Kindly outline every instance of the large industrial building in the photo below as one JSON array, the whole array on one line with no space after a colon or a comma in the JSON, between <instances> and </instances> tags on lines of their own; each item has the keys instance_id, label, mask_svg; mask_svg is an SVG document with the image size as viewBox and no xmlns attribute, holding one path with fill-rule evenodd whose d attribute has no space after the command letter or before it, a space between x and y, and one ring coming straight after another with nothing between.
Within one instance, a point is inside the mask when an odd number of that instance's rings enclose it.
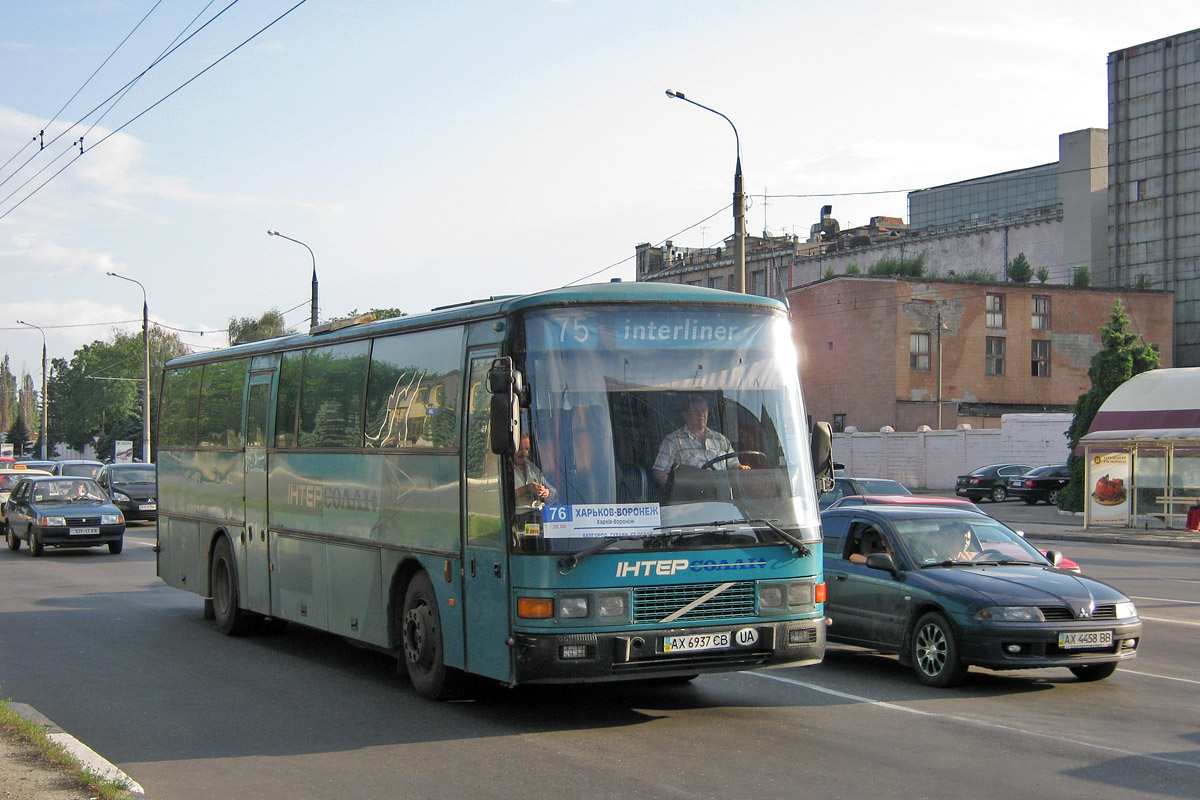
<instances>
[{"instance_id":1,"label":"large industrial building","mask_svg":"<svg viewBox=\"0 0 1200 800\"><path fill-rule=\"evenodd\" d=\"M1101 282L1109 286L1141 285L1175 292L1175 366L1200 366L1200 277L1197 266L1200 249L1200 29L1109 53L1108 225L1111 253L1111 269Z\"/></svg>"}]
</instances>

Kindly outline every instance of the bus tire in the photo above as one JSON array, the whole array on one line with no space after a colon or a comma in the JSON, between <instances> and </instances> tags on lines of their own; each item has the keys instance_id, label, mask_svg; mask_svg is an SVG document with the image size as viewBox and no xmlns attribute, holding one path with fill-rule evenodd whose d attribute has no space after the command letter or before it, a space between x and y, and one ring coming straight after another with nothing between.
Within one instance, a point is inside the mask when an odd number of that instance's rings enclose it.
<instances>
[{"instance_id":1,"label":"bus tire","mask_svg":"<svg viewBox=\"0 0 1200 800\"><path fill-rule=\"evenodd\" d=\"M212 595L214 617L218 630L227 635L235 636L245 634L250 628L249 613L239 608L240 596L236 564L229 540L221 535L214 548L210 570L210 587Z\"/></svg>"},{"instance_id":2,"label":"bus tire","mask_svg":"<svg viewBox=\"0 0 1200 800\"><path fill-rule=\"evenodd\" d=\"M422 571L414 575L405 593L400 622L401 634L401 645L398 657L403 663L414 689L419 696L433 700L448 700L460 696L463 688L464 678L462 672L446 666L444 659L444 650L440 614L432 584L427 573Z\"/></svg>"}]
</instances>

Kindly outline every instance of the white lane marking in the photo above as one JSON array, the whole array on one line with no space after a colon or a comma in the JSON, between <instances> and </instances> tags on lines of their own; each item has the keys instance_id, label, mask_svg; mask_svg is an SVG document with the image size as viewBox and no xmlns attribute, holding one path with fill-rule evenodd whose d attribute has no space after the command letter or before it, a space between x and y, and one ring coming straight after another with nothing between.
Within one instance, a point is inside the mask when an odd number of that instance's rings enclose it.
<instances>
[{"instance_id":1,"label":"white lane marking","mask_svg":"<svg viewBox=\"0 0 1200 800\"><path fill-rule=\"evenodd\" d=\"M1200 622L1191 621L1175 620L1163 618L1149 617L1143 615L1139 615L1139 619L1156 622L1187 625L1200 626Z\"/></svg>"},{"instance_id":2,"label":"white lane marking","mask_svg":"<svg viewBox=\"0 0 1200 800\"><path fill-rule=\"evenodd\" d=\"M1155 602L1164 602L1191 605L1200 605L1200 601L1193 601L1181 600L1170 598L1161 598L1141 596L1132 596L1131 594L1130 599L1137 600L1143 600Z\"/></svg>"},{"instance_id":3,"label":"white lane marking","mask_svg":"<svg viewBox=\"0 0 1200 800\"><path fill-rule=\"evenodd\" d=\"M1180 682L1197 685L1200 685L1200 680L1195 680L1142 672L1128 669L1122 667L1120 672L1140 676Z\"/></svg>"},{"instance_id":4,"label":"white lane marking","mask_svg":"<svg viewBox=\"0 0 1200 800\"><path fill-rule=\"evenodd\" d=\"M1006 731L1038 738L1070 743L1087 748L1095 749L1128 757L1133 757L1198 769L1200 765L1196 762L1137 752L1116 747L1083 741L1055 734L1044 733L1002 724L964 717L920 710L901 705L843 692L803 681L774 675L767 672L742 672L743 675L763 678L793 685L820 693L889 710L898 711L915 715L947 720L989 729Z\"/></svg>"}]
</instances>

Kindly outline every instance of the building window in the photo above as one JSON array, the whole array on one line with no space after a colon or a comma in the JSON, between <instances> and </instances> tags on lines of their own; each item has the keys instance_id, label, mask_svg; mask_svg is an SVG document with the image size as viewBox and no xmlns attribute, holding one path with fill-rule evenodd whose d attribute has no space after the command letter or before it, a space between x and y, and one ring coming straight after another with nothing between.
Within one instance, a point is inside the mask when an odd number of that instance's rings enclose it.
<instances>
[{"instance_id":1,"label":"building window","mask_svg":"<svg viewBox=\"0 0 1200 800\"><path fill-rule=\"evenodd\" d=\"M910 370L919 371L930 371L930 334L926 332L911 332L910 337Z\"/></svg>"},{"instance_id":2,"label":"building window","mask_svg":"<svg viewBox=\"0 0 1200 800\"><path fill-rule=\"evenodd\" d=\"M833 431L836 433L844 432L845 428L846 414L833 414Z\"/></svg>"},{"instance_id":3,"label":"building window","mask_svg":"<svg viewBox=\"0 0 1200 800\"><path fill-rule=\"evenodd\" d=\"M725 283L724 276L709 276L709 288L718 289L725 289Z\"/></svg>"},{"instance_id":4,"label":"building window","mask_svg":"<svg viewBox=\"0 0 1200 800\"><path fill-rule=\"evenodd\" d=\"M986 327L990 329L1005 329L1004 304L1004 296L999 294L993 294L989 293L985 295Z\"/></svg>"},{"instance_id":5,"label":"building window","mask_svg":"<svg viewBox=\"0 0 1200 800\"><path fill-rule=\"evenodd\" d=\"M750 289L751 293L762 296L768 296L767 285L767 271L764 269L751 272L750 277Z\"/></svg>"},{"instance_id":6,"label":"building window","mask_svg":"<svg viewBox=\"0 0 1200 800\"><path fill-rule=\"evenodd\" d=\"M1047 331L1051 329L1050 324L1050 297L1046 296L1035 296L1032 297L1032 310L1031 329L1037 331Z\"/></svg>"},{"instance_id":7,"label":"building window","mask_svg":"<svg viewBox=\"0 0 1200 800\"><path fill-rule=\"evenodd\" d=\"M986 375L1004 376L1005 339L1000 337L987 337L985 347L985 371Z\"/></svg>"},{"instance_id":8,"label":"building window","mask_svg":"<svg viewBox=\"0 0 1200 800\"><path fill-rule=\"evenodd\" d=\"M1050 363L1051 349L1049 340L1033 340L1031 343L1031 375L1034 377L1048 377L1050 374Z\"/></svg>"}]
</instances>

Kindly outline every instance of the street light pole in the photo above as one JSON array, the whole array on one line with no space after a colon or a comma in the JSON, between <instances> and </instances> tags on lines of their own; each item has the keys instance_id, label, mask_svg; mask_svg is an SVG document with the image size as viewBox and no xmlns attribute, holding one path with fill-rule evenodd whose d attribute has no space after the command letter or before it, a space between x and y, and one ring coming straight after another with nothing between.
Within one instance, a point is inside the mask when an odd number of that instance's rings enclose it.
<instances>
[{"instance_id":1,"label":"street light pole","mask_svg":"<svg viewBox=\"0 0 1200 800\"><path fill-rule=\"evenodd\" d=\"M114 272L107 272L107 275L135 283L141 288L143 295L143 408L142 443L142 457L143 463L151 463L150 416L150 354L148 327L148 305L145 288L139 281Z\"/></svg>"},{"instance_id":2,"label":"street light pole","mask_svg":"<svg viewBox=\"0 0 1200 800\"><path fill-rule=\"evenodd\" d=\"M309 251L312 262L311 314L311 320L310 327L315 327L318 323L318 283L316 271L315 255L310 247L303 242L279 233L281 232L268 230L267 232L269 236L276 236L304 246Z\"/></svg>"},{"instance_id":3,"label":"street light pole","mask_svg":"<svg viewBox=\"0 0 1200 800\"><path fill-rule=\"evenodd\" d=\"M47 391L48 387L47 372L47 350L45 333L41 327L21 320L17 320L18 324L36 329L42 334L43 341L42 360L42 406L40 439L41 443L40 453L42 461L47 460L48 428L48 400Z\"/></svg>"},{"instance_id":4,"label":"street light pole","mask_svg":"<svg viewBox=\"0 0 1200 800\"><path fill-rule=\"evenodd\" d=\"M740 139L736 127L730 119L722 113L688 98L681 92L666 90L667 97L679 99L722 117L729 123L735 135L736 157L733 202L734 234L734 291L745 294L745 210L742 169L740 158Z\"/></svg>"}]
</instances>

